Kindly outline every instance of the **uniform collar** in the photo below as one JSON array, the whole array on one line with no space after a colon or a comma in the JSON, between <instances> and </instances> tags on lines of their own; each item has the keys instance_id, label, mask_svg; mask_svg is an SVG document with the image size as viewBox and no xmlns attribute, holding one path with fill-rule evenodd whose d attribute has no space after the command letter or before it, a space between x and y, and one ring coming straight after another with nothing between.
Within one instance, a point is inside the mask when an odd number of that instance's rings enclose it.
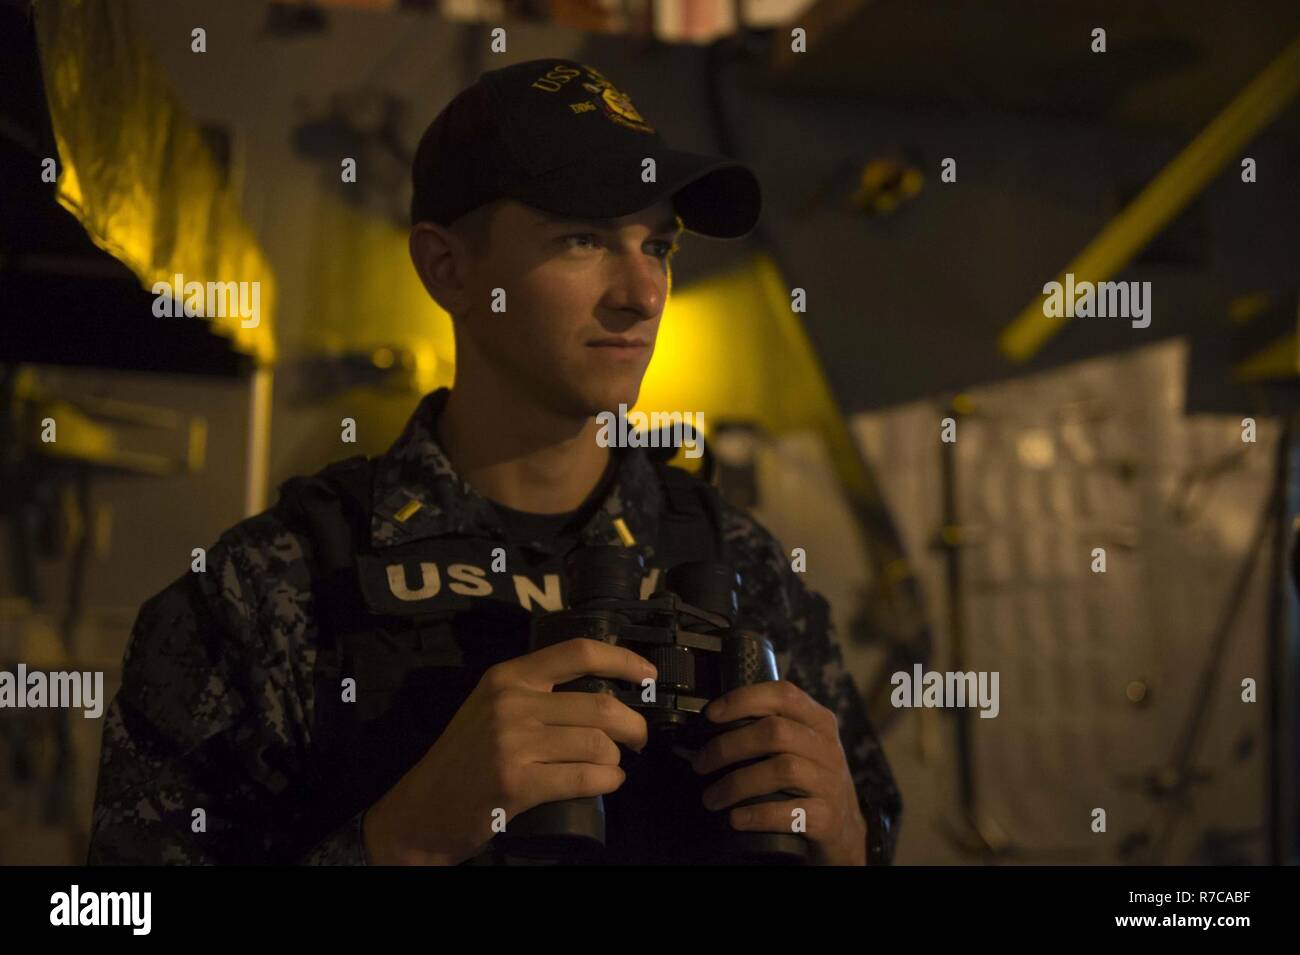
<instances>
[{"instance_id":1,"label":"uniform collar","mask_svg":"<svg viewBox=\"0 0 1300 955\"><path fill-rule=\"evenodd\" d=\"M371 522L371 543L374 548L391 547L424 539L446 536L466 536L505 540L505 530L493 505L457 474L436 436L436 423L444 408L451 389L441 388L424 396L396 442L379 460L374 481ZM635 539L635 546L652 556L662 502L654 467L643 449L623 448L616 462L616 472L603 501L578 533L583 545L624 544L614 521L620 517ZM534 547L546 551L550 549L539 544Z\"/></svg>"}]
</instances>

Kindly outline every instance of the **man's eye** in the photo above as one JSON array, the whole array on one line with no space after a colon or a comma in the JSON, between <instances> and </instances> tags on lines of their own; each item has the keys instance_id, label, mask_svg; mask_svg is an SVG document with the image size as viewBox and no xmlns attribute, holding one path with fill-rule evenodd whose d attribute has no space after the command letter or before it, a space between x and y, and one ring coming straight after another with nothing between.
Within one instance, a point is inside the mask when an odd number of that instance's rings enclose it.
<instances>
[{"instance_id":1,"label":"man's eye","mask_svg":"<svg viewBox=\"0 0 1300 955\"><path fill-rule=\"evenodd\" d=\"M569 248L576 249L595 248L599 243L599 236L593 233L579 233L563 236L561 241L565 242ZM651 253L661 261L668 261L679 248L674 240L658 240L648 244L655 250Z\"/></svg>"}]
</instances>

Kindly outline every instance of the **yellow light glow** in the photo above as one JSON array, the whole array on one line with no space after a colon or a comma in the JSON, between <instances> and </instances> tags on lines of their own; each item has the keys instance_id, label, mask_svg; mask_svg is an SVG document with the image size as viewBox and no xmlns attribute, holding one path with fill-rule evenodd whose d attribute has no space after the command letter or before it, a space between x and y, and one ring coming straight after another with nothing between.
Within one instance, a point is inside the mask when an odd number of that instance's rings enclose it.
<instances>
[{"instance_id":1,"label":"yellow light glow","mask_svg":"<svg viewBox=\"0 0 1300 955\"><path fill-rule=\"evenodd\" d=\"M110 0L83 0L77 3L38 3L34 9L46 97L59 156L58 202L76 216L93 242L129 267L147 290L180 274L186 282L257 282L259 291L258 324L246 328L239 314L210 318L214 329L230 338L235 347L267 364L274 360L275 283L271 268L241 215L238 200L213 161L196 124L184 110L133 21L130 6Z\"/></svg>"}]
</instances>

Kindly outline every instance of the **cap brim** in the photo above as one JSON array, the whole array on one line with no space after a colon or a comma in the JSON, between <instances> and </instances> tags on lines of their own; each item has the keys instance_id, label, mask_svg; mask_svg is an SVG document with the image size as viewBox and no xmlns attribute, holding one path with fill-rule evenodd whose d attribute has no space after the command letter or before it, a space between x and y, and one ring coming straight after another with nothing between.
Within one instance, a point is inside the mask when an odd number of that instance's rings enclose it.
<instances>
[{"instance_id":1,"label":"cap brim","mask_svg":"<svg viewBox=\"0 0 1300 955\"><path fill-rule=\"evenodd\" d=\"M633 214L666 199L671 201L686 230L702 235L719 238L739 238L751 233L761 213L761 189L756 175L744 164L720 158L666 149L653 155L656 161L656 182L642 182L640 173L643 156L625 156L614 162L608 156L598 161L578 161L504 191L511 198L552 214L583 218L616 218Z\"/></svg>"}]
</instances>

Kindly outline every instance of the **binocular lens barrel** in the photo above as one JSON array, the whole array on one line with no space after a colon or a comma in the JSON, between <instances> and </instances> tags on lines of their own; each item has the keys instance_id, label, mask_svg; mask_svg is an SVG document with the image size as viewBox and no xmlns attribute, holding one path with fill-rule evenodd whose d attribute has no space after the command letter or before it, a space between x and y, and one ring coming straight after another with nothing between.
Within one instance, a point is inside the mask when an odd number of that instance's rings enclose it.
<instances>
[{"instance_id":1,"label":"binocular lens barrel","mask_svg":"<svg viewBox=\"0 0 1300 955\"><path fill-rule=\"evenodd\" d=\"M774 650L770 641L762 635L747 631L731 630L723 640L721 691L726 692L742 686L778 680L779 674Z\"/></svg>"},{"instance_id":2,"label":"binocular lens barrel","mask_svg":"<svg viewBox=\"0 0 1300 955\"><path fill-rule=\"evenodd\" d=\"M665 588L689 604L703 610L723 616L730 622L735 620L737 609L736 591L739 585L739 578L735 571L727 564L705 561L699 561L681 564L669 570L666 577Z\"/></svg>"},{"instance_id":3,"label":"binocular lens barrel","mask_svg":"<svg viewBox=\"0 0 1300 955\"><path fill-rule=\"evenodd\" d=\"M572 553L566 563L566 576L569 587L569 606L577 608L599 600L633 601L640 599L644 567L640 555L633 550L616 546L593 546L578 549Z\"/></svg>"}]
</instances>

